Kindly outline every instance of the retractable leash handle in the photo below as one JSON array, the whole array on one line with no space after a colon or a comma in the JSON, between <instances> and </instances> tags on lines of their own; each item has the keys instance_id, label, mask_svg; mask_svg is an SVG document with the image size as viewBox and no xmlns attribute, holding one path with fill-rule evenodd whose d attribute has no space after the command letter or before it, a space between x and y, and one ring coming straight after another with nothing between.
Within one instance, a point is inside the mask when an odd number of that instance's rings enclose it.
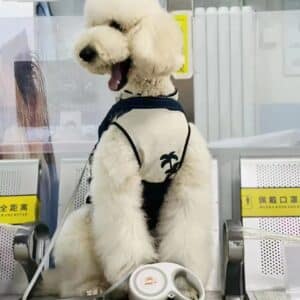
<instances>
[{"instance_id":1,"label":"retractable leash handle","mask_svg":"<svg viewBox=\"0 0 300 300\"><path fill-rule=\"evenodd\" d=\"M176 288L175 281L176 277L182 275L184 278L185 276L187 280L191 285L191 286L197 290L199 296L198 300L204 300L205 298L205 289L200 279L190 270L181 266L178 266L173 275L173 283L175 286L175 291L176 293L175 298L177 299L179 298L183 300L190 300L190 299L183 295L177 287Z\"/></svg>"},{"instance_id":2,"label":"retractable leash handle","mask_svg":"<svg viewBox=\"0 0 300 300\"><path fill-rule=\"evenodd\" d=\"M185 277L189 284L196 289L199 296L199 300L204 300L205 296L205 291L203 285L196 275L189 270L179 265L171 263L159 263L155 264L143 265L133 272L129 280L129 295L131 300L161 300L170 299L191 300L183 295L176 286L176 279L179 275Z\"/></svg>"}]
</instances>

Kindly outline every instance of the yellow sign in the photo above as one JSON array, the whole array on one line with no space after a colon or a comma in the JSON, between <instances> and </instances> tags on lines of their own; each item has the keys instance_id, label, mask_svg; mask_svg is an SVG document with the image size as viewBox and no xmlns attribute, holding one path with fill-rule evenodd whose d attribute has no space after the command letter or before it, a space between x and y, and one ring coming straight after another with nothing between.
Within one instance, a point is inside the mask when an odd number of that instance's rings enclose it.
<instances>
[{"instance_id":1,"label":"yellow sign","mask_svg":"<svg viewBox=\"0 0 300 300\"><path fill-rule=\"evenodd\" d=\"M0 196L0 223L7 224L21 224L30 223L34 222L38 220L39 207L39 203L37 195L24 195L22 196Z\"/></svg>"},{"instance_id":2,"label":"yellow sign","mask_svg":"<svg viewBox=\"0 0 300 300\"><path fill-rule=\"evenodd\" d=\"M185 60L184 64L181 68L175 75L174 77L180 79L187 79L192 77L192 69L191 48L191 19L192 15L190 11L176 11L172 13L182 32L183 36L183 53Z\"/></svg>"},{"instance_id":3,"label":"yellow sign","mask_svg":"<svg viewBox=\"0 0 300 300\"><path fill-rule=\"evenodd\" d=\"M241 188L241 208L243 217L281 217L296 216L300 216L300 188Z\"/></svg>"}]
</instances>

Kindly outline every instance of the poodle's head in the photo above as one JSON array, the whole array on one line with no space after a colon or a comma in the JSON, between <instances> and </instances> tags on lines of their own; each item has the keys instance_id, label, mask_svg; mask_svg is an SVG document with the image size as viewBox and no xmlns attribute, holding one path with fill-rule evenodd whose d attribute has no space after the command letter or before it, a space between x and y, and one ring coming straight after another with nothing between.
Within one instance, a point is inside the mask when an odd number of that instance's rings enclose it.
<instances>
[{"instance_id":1,"label":"poodle's head","mask_svg":"<svg viewBox=\"0 0 300 300\"><path fill-rule=\"evenodd\" d=\"M158 0L87 0L85 7L85 14L87 22L87 27L80 37L75 47L75 54L81 65L93 73L100 74L112 74L109 83L110 90L119 91L125 86L132 76L149 79L155 79L156 77L169 76L183 65L182 44L182 39L179 27L170 15L160 7Z\"/></svg>"}]
</instances>

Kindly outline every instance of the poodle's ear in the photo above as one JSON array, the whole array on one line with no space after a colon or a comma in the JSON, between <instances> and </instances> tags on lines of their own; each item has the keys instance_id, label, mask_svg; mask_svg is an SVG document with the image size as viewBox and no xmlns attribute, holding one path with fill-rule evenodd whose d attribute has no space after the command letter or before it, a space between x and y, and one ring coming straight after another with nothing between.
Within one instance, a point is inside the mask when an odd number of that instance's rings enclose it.
<instances>
[{"instance_id":1,"label":"poodle's ear","mask_svg":"<svg viewBox=\"0 0 300 300\"><path fill-rule=\"evenodd\" d=\"M153 77L169 75L179 70L184 62L184 58L182 52L183 43L182 39L182 35L179 27L171 15L165 12L159 13L161 14L147 16L138 23L129 33L129 46L133 62L138 70L144 75Z\"/></svg>"}]
</instances>

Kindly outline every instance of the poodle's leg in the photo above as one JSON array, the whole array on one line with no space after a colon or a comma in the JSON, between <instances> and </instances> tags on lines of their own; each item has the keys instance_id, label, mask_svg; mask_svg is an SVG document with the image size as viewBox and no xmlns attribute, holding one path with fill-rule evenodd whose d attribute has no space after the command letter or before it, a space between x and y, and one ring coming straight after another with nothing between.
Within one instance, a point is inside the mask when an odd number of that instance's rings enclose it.
<instances>
[{"instance_id":1,"label":"poodle's leg","mask_svg":"<svg viewBox=\"0 0 300 300\"><path fill-rule=\"evenodd\" d=\"M91 185L91 192L94 209L93 222L93 229L96 253L103 265L106 278L110 283L114 283L141 264L156 261L156 253L153 244L153 240L148 232L144 214L141 209L142 203L142 187L138 163L133 151L125 135L117 127L111 127L102 137L100 143L95 152L92 170L93 178Z\"/></svg>"},{"instance_id":2,"label":"poodle's leg","mask_svg":"<svg viewBox=\"0 0 300 300\"><path fill-rule=\"evenodd\" d=\"M91 233L91 210L92 206L84 206L79 209L71 213L68 217L57 240L54 251L54 255L56 267L43 273L43 280L37 289L36 294L49 295L58 295L61 297L66 297L81 296L85 295L88 290L92 289L105 290L108 286L104 278L100 264L98 264L94 254L92 234Z\"/></svg>"},{"instance_id":3,"label":"poodle's leg","mask_svg":"<svg viewBox=\"0 0 300 300\"><path fill-rule=\"evenodd\" d=\"M206 285L212 265L211 251L213 239L213 225L212 214L213 206L211 194L211 158L205 143L202 139L197 131L196 127L191 124L191 135L184 162L180 170L173 180L166 196L164 204L162 208L158 230L161 241L159 248L159 259L162 261L170 261L181 264L195 272Z\"/></svg>"}]
</instances>

